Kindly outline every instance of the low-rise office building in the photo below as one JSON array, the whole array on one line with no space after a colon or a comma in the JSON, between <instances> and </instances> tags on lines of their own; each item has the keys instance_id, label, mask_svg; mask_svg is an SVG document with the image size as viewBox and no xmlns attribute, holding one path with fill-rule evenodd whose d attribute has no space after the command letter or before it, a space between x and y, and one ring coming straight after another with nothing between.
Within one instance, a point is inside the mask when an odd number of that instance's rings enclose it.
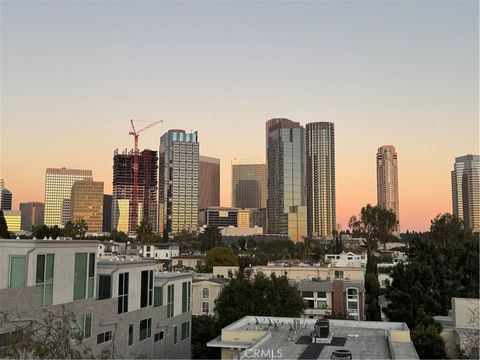
<instances>
[{"instance_id":1,"label":"low-rise office building","mask_svg":"<svg viewBox=\"0 0 480 360\"><path fill-rule=\"evenodd\" d=\"M5 210L7 211L3 211L4 216L7 226L9 232L11 232L16 233L21 231L21 211L17 210Z\"/></svg>"},{"instance_id":2,"label":"low-rise office building","mask_svg":"<svg viewBox=\"0 0 480 360\"><path fill-rule=\"evenodd\" d=\"M395 322L389 322L338 320L319 321L315 319L255 316L246 316L241 319L223 328L220 336L208 342L206 346L221 348L221 359L368 359L418 359L418 355L411 340L409 328L405 323Z\"/></svg>"},{"instance_id":3,"label":"low-rise office building","mask_svg":"<svg viewBox=\"0 0 480 360\"><path fill-rule=\"evenodd\" d=\"M0 325L0 342L6 345L10 342L18 324L24 321L56 319L64 310L72 314L83 335L83 344L91 349L94 355L99 356L102 351L110 349L112 357L136 358L141 357L170 358L186 358L190 357L191 307L191 274L155 273L155 261L138 260L121 258L97 259L98 242L78 240L18 240L0 240L0 309L5 313L16 317L13 322L4 321Z\"/></svg>"}]
</instances>

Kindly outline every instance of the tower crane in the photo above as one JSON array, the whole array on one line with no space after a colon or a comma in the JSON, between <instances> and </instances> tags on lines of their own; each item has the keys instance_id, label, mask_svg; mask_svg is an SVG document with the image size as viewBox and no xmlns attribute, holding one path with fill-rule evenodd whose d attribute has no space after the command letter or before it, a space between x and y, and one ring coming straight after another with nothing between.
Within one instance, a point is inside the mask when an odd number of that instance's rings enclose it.
<instances>
[{"instance_id":1,"label":"tower crane","mask_svg":"<svg viewBox=\"0 0 480 360\"><path fill-rule=\"evenodd\" d=\"M163 123L163 120L155 121L148 125L137 131L135 128L134 121L132 118L130 121L130 128L129 135L133 135L134 139L134 157L133 188L132 223L132 227L131 231L136 232L137 226L138 220L137 222L138 200L138 155L139 157L138 142L139 134L144 131L158 124L159 123Z\"/></svg>"}]
</instances>

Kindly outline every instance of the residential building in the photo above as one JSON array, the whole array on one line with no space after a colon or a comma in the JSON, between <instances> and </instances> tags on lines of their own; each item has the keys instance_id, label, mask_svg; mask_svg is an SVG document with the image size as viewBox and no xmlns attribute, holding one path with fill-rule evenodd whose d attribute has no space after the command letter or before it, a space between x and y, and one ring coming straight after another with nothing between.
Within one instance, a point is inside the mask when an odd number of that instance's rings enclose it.
<instances>
[{"instance_id":1,"label":"residential building","mask_svg":"<svg viewBox=\"0 0 480 360\"><path fill-rule=\"evenodd\" d=\"M307 223L309 236L320 237L332 236L336 229L335 164L335 155L334 124L330 122L315 122L306 124L306 182L307 204Z\"/></svg>"},{"instance_id":2,"label":"residential building","mask_svg":"<svg viewBox=\"0 0 480 360\"><path fill-rule=\"evenodd\" d=\"M399 201L398 190L399 186L398 181L398 170L397 153L395 147L392 145L386 145L379 147L376 156L377 170L377 198L378 206L389 210L395 213L398 224L395 231L397 235L400 233L399 216Z\"/></svg>"},{"instance_id":3,"label":"residential building","mask_svg":"<svg viewBox=\"0 0 480 360\"><path fill-rule=\"evenodd\" d=\"M267 181L266 164L250 160L246 160L234 159L232 162L232 206L239 208L266 208L267 198Z\"/></svg>"},{"instance_id":4,"label":"residential building","mask_svg":"<svg viewBox=\"0 0 480 360\"><path fill-rule=\"evenodd\" d=\"M343 252L339 254L326 254L324 258L326 262L336 267L359 267L366 268L367 262L367 254L363 254L357 255L351 252L345 253L347 252Z\"/></svg>"},{"instance_id":5,"label":"residential building","mask_svg":"<svg viewBox=\"0 0 480 360\"><path fill-rule=\"evenodd\" d=\"M116 349L112 357L134 358L140 356L144 358L190 358L191 308L191 286L192 278L191 274L155 273L155 261L139 261L119 259L96 260L98 242L77 240L0 240L0 308L8 314L15 314L15 323L4 321L0 324L0 342L8 343L16 325L24 319L30 323L30 328L35 329L37 320L49 320L60 315L64 310L73 315L84 336L84 342L98 358L105 348Z\"/></svg>"},{"instance_id":6,"label":"residential building","mask_svg":"<svg viewBox=\"0 0 480 360\"><path fill-rule=\"evenodd\" d=\"M480 232L480 155L470 155L472 154L455 158L454 170L451 173L453 211L453 215L463 220L465 228L475 232Z\"/></svg>"},{"instance_id":7,"label":"residential building","mask_svg":"<svg viewBox=\"0 0 480 360\"><path fill-rule=\"evenodd\" d=\"M196 270L199 266L201 266L205 265L204 256L200 255L177 255L179 256L174 256L171 258L172 262L172 264L171 262L172 267L182 267L184 268Z\"/></svg>"},{"instance_id":8,"label":"residential building","mask_svg":"<svg viewBox=\"0 0 480 360\"><path fill-rule=\"evenodd\" d=\"M211 279L194 278L192 286L193 297L192 315L207 315L215 313L215 301L228 279L222 278L209 278Z\"/></svg>"},{"instance_id":9,"label":"residential building","mask_svg":"<svg viewBox=\"0 0 480 360\"><path fill-rule=\"evenodd\" d=\"M212 206L220 206L220 159L204 156L199 156L199 165L198 188L199 199L198 202L198 208L200 209Z\"/></svg>"},{"instance_id":10,"label":"residential building","mask_svg":"<svg viewBox=\"0 0 480 360\"><path fill-rule=\"evenodd\" d=\"M112 217L112 230L122 231L128 233L133 232L143 219L149 221L154 232L157 232L157 182L158 156L156 151L146 149L140 152L138 156L137 209L137 223L135 227L133 222L134 178L134 156L133 151L127 152L126 148L120 155L117 148L114 152L113 165Z\"/></svg>"},{"instance_id":11,"label":"residential building","mask_svg":"<svg viewBox=\"0 0 480 360\"><path fill-rule=\"evenodd\" d=\"M27 203L20 203L19 206L21 213L21 230L28 231L32 231L33 227L41 227L44 223L44 218L45 204L40 202L29 202Z\"/></svg>"},{"instance_id":12,"label":"residential building","mask_svg":"<svg viewBox=\"0 0 480 360\"><path fill-rule=\"evenodd\" d=\"M21 211L19 210L4 210L3 212L4 216L7 226L9 232L20 232L21 230Z\"/></svg>"},{"instance_id":13,"label":"residential building","mask_svg":"<svg viewBox=\"0 0 480 360\"><path fill-rule=\"evenodd\" d=\"M59 168L46 168L45 191L45 213L44 224L48 226L63 226L70 218L70 203L71 189L75 181L88 179L92 179L92 171L90 170Z\"/></svg>"},{"instance_id":14,"label":"residential building","mask_svg":"<svg viewBox=\"0 0 480 360\"><path fill-rule=\"evenodd\" d=\"M105 232L111 232L112 230L112 195L104 194L103 197L103 210L102 227L102 231Z\"/></svg>"},{"instance_id":15,"label":"residential building","mask_svg":"<svg viewBox=\"0 0 480 360\"><path fill-rule=\"evenodd\" d=\"M418 355L410 337L410 331L406 323L394 322L358 321L348 320L319 320L315 319L259 316L246 316L221 329L221 335L207 343L208 347L221 348L221 359L250 359L254 358L275 359L386 359L419 359Z\"/></svg>"},{"instance_id":16,"label":"residential building","mask_svg":"<svg viewBox=\"0 0 480 360\"><path fill-rule=\"evenodd\" d=\"M1 210L7 211L12 209L12 206L13 196L11 191L5 188L2 189L1 202Z\"/></svg>"},{"instance_id":17,"label":"residential building","mask_svg":"<svg viewBox=\"0 0 480 360\"><path fill-rule=\"evenodd\" d=\"M442 325L442 330L441 335L445 341L447 354L451 359L459 358L458 350L462 350L467 357L471 359L477 358L479 353L480 323L480 299L476 298L459 298L453 297L451 300L452 307L449 316L435 316L434 320L438 322Z\"/></svg>"},{"instance_id":18,"label":"residential building","mask_svg":"<svg viewBox=\"0 0 480 360\"><path fill-rule=\"evenodd\" d=\"M239 272L239 266L213 266L212 273L212 277L215 278L229 278Z\"/></svg>"},{"instance_id":19,"label":"residential building","mask_svg":"<svg viewBox=\"0 0 480 360\"><path fill-rule=\"evenodd\" d=\"M324 280L333 281L334 279L355 280L364 280L365 268L360 266L337 267L331 266L322 266L319 264L309 264L303 263L297 264L287 263L289 264L273 263L268 263L267 265L255 266L252 267L254 273L263 272L267 277L274 273L277 277L281 276L285 276L289 279L294 280Z\"/></svg>"},{"instance_id":20,"label":"residential building","mask_svg":"<svg viewBox=\"0 0 480 360\"><path fill-rule=\"evenodd\" d=\"M345 316L352 320L364 320L365 298L365 290L363 280L354 280L334 279L330 281L322 280L324 281L302 280L296 281L292 280L291 284L295 286L303 299L305 306L304 312L307 317L312 318L320 318L326 316Z\"/></svg>"},{"instance_id":21,"label":"residential building","mask_svg":"<svg viewBox=\"0 0 480 360\"><path fill-rule=\"evenodd\" d=\"M159 225L160 233L172 235L184 230L191 231L196 230L198 223L199 151L198 132L187 133L183 130L174 129L167 132L160 138L159 163Z\"/></svg>"},{"instance_id":22,"label":"residential building","mask_svg":"<svg viewBox=\"0 0 480 360\"><path fill-rule=\"evenodd\" d=\"M90 179L77 181L72 185L70 201L70 219L74 222L78 220L84 220L88 227L88 232L102 232L103 228L103 197L104 183L99 181L94 181Z\"/></svg>"},{"instance_id":23,"label":"residential building","mask_svg":"<svg viewBox=\"0 0 480 360\"><path fill-rule=\"evenodd\" d=\"M266 123L267 133L267 173L268 177L267 224L267 234L288 234L293 242L301 242L307 233L307 209L305 205L305 190L304 129L299 123L286 119L271 119Z\"/></svg>"},{"instance_id":24,"label":"residential building","mask_svg":"<svg viewBox=\"0 0 480 360\"><path fill-rule=\"evenodd\" d=\"M174 257L176 257L180 255L179 245L171 243L156 243L152 244L143 244L141 252L142 257L146 259L165 260L170 260Z\"/></svg>"},{"instance_id":25,"label":"residential building","mask_svg":"<svg viewBox=\"0 0 480 360\"><path fill-rule=\"evenodd\" d=\"M97 252L98 258L105 258L118 257L122 255L126 255L126 250L127 244L122 242L115 242L112 240L108 241L104 241L99 243L98 245ZM130 258L134 258L132 255ZM137 258L140 259L139 255Z\"/></svg>"}]
</instances>

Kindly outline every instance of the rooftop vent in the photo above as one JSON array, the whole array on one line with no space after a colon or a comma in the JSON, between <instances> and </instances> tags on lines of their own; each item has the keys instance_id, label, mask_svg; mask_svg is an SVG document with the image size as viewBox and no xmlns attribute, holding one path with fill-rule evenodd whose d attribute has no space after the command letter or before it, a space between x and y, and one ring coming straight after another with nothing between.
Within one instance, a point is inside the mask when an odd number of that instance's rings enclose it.
<instances>
[{"instance_id":1,"label":"rooftop vent","mask_svg":"<svg viewBox=\"0 0 480 360\"><path fill-rule=\"evenodd\" d=\"M340 359L344 360L348 358L349 359L351 360L352 358L352 354L350 350L342 349L338 349L334 351L333 351L331 356L330 359Z\"/></svg>"}]
</instances>

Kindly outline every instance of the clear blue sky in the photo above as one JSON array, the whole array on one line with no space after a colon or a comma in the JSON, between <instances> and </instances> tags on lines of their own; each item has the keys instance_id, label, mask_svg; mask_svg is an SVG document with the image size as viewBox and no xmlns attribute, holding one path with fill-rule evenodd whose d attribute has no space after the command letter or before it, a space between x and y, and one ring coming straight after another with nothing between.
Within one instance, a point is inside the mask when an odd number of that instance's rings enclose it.
<instances>
[{"instance_id":1,"label":"clear blue sky","mask_svg":"<svg viewBox=\"0 0 480 360\"><path fill-rule=\"evenodd\" d=\"M375 152L383 144L395 144L399 155L400 211L402 229L425 229L438 212L451 211L450 171L455 157L468 153L478 153L478 76L479 10L477 1L377 1L245 2L75 1L1 1L1 174L14 194L14 203L43 199L45 167L92 168L95 179L105 181L106 192L111 191L113 149L133 146L128 133L129 118L166 121L140 136L140 147L157 149L161 132L170 128L198 129L202 155L220 157L222 162L222 205L230 205L230 161L234 158L265 158L264 122L273 117L287 117L299 122L332 121L336 127L337 183L337 219L345 228L349 217L367 203L376 203Z\"/></svg>"}]
</instances>

